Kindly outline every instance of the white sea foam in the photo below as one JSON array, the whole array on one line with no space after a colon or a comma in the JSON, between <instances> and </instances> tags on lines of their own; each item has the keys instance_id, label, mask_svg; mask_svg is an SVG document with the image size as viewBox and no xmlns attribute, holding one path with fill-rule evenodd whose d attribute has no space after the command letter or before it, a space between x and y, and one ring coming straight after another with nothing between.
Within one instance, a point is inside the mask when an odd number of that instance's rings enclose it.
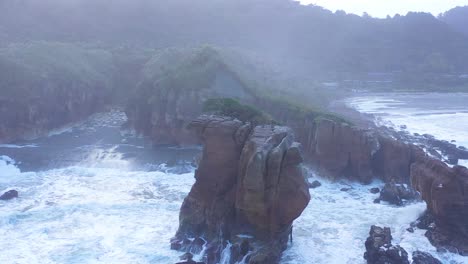
<instances>
[{"instance_id":1,"label":"white sea foam","mask_svg":"<svg viewBox=\"0 0 468 264\"><path fill-rule=\"evenodd\" d=\"M416 219L426 208L425 203L416 203L401 207L372 203L379 194L371 194L368 189L374 187L381 187L382 184L376 183L366 186L355 183L345 182L343 185L322 180L322 186L311 190L312 199L300 218L295 221L293 231L293 245L283 254L282 264L326 263L335 264L348 264L364 263L363 254L365 250L364 244L369 232L371 225L389 226L392 230L393 244L400 244L408 251L409 255L415 250L419 249L430 253L447 263L466 263L468 258L452 254L439 254L424 236L422 230L412 233L406 231L410 223ZM342 187L353 187L349 192L339 191Z\"/></svg>"},{"instance_id":2,"label":"white sea foam","mask_svg":"<svg viewBox=\"0 0 468 264\"><path fill-rule=\"evenodd\" d=\"M20 171L15 165L16 162L14 160L7 156L2 155L1 157L0 155L0 182L8 181L11 177L15 176L20 175Z\"/></svg>"},{"instance_id":3,"label":"white sea foam","mask_svg":"<svg viewBox=\"0 0 468 264\"><path fill-rule=\"evenodd\" d=\"M77 166L37 173L37 182L30 182L19 190L21 198L5 203L0 203L0 236L7 239L0 240L0 247L3 251L0 255L0 263L11 263L11 259L18 263L173 263L180 253L170 250L168 244L171 237L175 234L178 224L178 214L181 203L193 184L193 173L178 175L159 172L132 171L121 168L89 167ZM1 170L3 174L6 167L2 165Z\"/></svg>"},{"instance_id":4,"label":"white sea foam","mask_svg":"<svg viewBox=\"0 0 468 264\"><path fill-rule=\"evenodd\" d=\"M468 168L468 160L459 160L458 163L458 165L464 166Z\"/></svg>"},{"instance_id":5,"label":"white sea foam","mask_svg":"<svg viewBox=\"0 0 468 264\"><path fill-rule=\"evenodd\" d=\"M19 148L17 149L24 148L35 148L39 146L35 144L20 145L10 144L9 144L0 144L0 148Z\"/></svg>"},{"instance_id":6,"label":"white sea foam","mask_svg":"<svg viewBox=\"0 0 468 264\"><path fill-rule=\"evenodd\" d=\"M380 125L392 126L398 129L404 125L409 133L430 134L439 139L451 141L454 140L456 145L468 147L468 105L466 104L467 94L388 94L386 95L377 95L356 97L345 100L348 105L363 113L368 113L376 115L376 123Z\"/></svg>"}]
</instances>

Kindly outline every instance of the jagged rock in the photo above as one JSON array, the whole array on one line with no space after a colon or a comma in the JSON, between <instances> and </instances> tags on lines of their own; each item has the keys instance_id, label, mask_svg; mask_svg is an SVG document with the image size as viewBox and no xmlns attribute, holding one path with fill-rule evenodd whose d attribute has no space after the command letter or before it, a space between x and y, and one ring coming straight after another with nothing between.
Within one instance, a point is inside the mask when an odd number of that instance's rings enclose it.
<instances>
[{"instance_id":1,"label":"jagged rock","mask_svg":"<svg viewBox=\"0 0 468 264\"><path fill-rule=\"evenodd\" d=\"M419 251L415 251L414 253L413 251L413 260L412 264L442 264L442 262L432 256L431 254L424 252Z\"/></svg>"},{"instance_id":2,"label":"jagged rock","mask_svg":"<svg viewBox=\"0 0 468 264\"><path fill-rule=\"evenodd\" d=\"M18 192L15 190L10 190L6 192L0 196L0 200L10 200L18 197Z\"/></svg>"},{"instance_id":3,"label":"jagged rock","mask_svg":"<svg viewBox=\"0 0 468 264\"><path fill-rule=\"evenodd\" d=\"M195 174L196 181L181 208L179 226L176 236L180 241L185 237L195 237L203 235L210 241L207 247L208 264L218 261L224 241L234 241L237 235L248 234L254 237L256 249L252 252L250 263L277 263L282 252L286 246L291 228L292 221L300 215L307 205L310 199L309 189L301 167L302 158L298 143L294 142L292 131L288 128L277 126L262 126L252 127L232 118L209 116L204 115L190 124L190 128L196 131L204 143L203 156ZM264 258L269 262L260 262Z\"/></svg>"},{"instance_id":4,"label":"jagged rock","mask_svg":"<svg viewBox=\"0 0 468 264\"><path fill-rule=\"evenodd\" d=\"M452 248L459 253L463 255L468 255L468 169L460 166L455 166L451 168L441 161L430 158L425 159L415 163L411 167L411 181L414 188L421 193L422 199L426 202L430 215L434 218L429 221L434 223L424 224L430 228L426 234L435 247L448 249Z\"/></svg>"},{"instance_id":5,"label":"jagged rock","mask_svg":"<svg viewBox=\"0 0 468 264\"><path fill-rule=\"evenodd\" d=\"M312 182L309 182L308 186L310 187L308 188L316 188L321 186L322 184L318 181L316 180Z\"/></svg>"},{"instance_id":6,"label":"jagged rock","mask_svg":"<svg viewBox=\"0 0 468 264\"><path fill-rule=\"evenodd\" d=\"M390 228L386 227L382 228L377 226L372 226L370 230L369 235L365 243L366 251L364 255L364 259L366 259L368 264L409 264L408 255L404 249L399 246L393 246L391 243L392 238Z\"/></svg>"},{"instance_id":7,"label":"jagged rock","mask_svg":"<svg viewBox=\"0 0 468 264\"><path fill-rule=\"evenodd\" d=\"M419 196L417 192L416 192L411 188L404 184L386 183L384 187L380 193L380 197L378 198L382 201L385 201L391 204L397 205L401 205L403 204L403 200L414 200L419 198Z\"/></svg>"},{"instance_id":8,"label":"jagged rock","mask_svg":"<svg viewBox=\"0 0 468 264\"><path fill-rule=\"evenodd\" d=\"M376 187L375 188L371 188L369 191L374 194L376 194L380 192L380 189Z\"/></svg>"},{"instance_id":9,"label":"jagged rock","mask_svg":"<svg viewBox=\"0 0 468 264\"><path fill-rule=\"evenodd\" d=\"M435 221L434 217L430 212L426 210L423 215L422 215L418 218L416 222L416 226L420 229L433 229L435 226Z\"/></svg>"}]
</instances>

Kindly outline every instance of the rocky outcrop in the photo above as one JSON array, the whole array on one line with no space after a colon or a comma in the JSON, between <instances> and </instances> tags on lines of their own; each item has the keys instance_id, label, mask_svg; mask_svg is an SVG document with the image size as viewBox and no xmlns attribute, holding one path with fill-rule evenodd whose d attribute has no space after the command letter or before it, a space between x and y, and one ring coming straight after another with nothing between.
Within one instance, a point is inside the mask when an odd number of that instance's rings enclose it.
<instances>
[{"instance_id":1,"label":"rocky outcrop","mask_svg":"<svg viewBox=\"0 0 468 264\"><path fill-rule=\"evenodd\" d=\"M411 165L411 180L413 188L420 192L423 199L426 201L429 214L433 217L433 225L429 224L430 227L426 235L435 246L455 251L463 255L468 255L468 169L460 166L449 167L445 163L435 159L427 158Z\"/></svg>"},{"instance_id":2,"label":"rocky outcrop","mask_svg":"<svg viewBox=\"0 0 468 264\"><path fill-rule=\"evenodd\" d=\"M399 205L397 206L403 205L404 202L409 201L417 200L419 198L419 194L406 184L397 184L393 183L386 183L384 187L380 193L379 201L384 201L394 205Z\"/></svg>"},{"instance_id":3,"label":"rocky outcrop","mask_svg":"<svg viewBox=\"0 0 468 264\"><path fill-rule=\"evenodd\" d=\"M366 251L363 258L370 264L409 264L408 254L405 249L398 245L392 245L391 229L387 227L372 226L370 230L369 235L365 243ZM413 259L412 264L441 264L441 262L428 253L420 251L416 251L411 254Z\"/></svg>"},{"instance_id":4,"label":"rocky outcrop","mask_svg":"<svg viewBox=\"0 0 468 264\"><path fill-rule=\"evenodd\" d=\"M230 241L229 251L237 252L236 259L231 259L231 264L248 256L248 263L277 263L287 243L293 221L302 213L310 199L308 188L301 165L302 157L298 143L294 142L292 131L288 127L274 126L253 126L231 118L208 116L204 115L192 122L189 127L199 135L204 145L203 155L195 174L196 181L181 207L179 228L172 245L178 245L187 238L204 237L208 242L206 251L206 264L218 262L222 252L227 248L226 241Z\"/></svg>"},{"instance_id":5,"label":"rocky outcrop","mask_svg":"<svg viewBox=\"0 0 468 264\"><path fill-rule=\"evenodd\" d=\"M401 247L397 245L393 246L391 242L392 238L390 228L386 227L382 228L377 226L372 226L370 230L369 235L365 243L366 251L364 255L364 259L366 259L368 264L409 264L408 253Z\"/></svg>"},{"instance_id":6,"label":"rocky outcrop","mask_svg":"<svg viewBox=\"0 0 468 264\"><path fill-rule=\"evenodd\" d=\"M15 190L10 190L6 192L0 196L0 200L10 200L18 197L18 192Z\"/></svg>"}]
</instances>

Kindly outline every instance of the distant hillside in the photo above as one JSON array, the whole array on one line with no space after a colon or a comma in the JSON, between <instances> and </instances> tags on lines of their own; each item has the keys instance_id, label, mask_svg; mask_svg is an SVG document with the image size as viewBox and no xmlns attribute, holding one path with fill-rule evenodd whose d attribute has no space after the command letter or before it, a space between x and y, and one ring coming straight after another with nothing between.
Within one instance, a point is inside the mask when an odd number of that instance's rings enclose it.
<instances>
[{"instance_id":1,"label":"distant hillside","mask_svg":"<svg viewBox=\"0 0 468 264\"><path fill-rule=\"evenodd\" d=\"M457 7L450 10L441 15L439 18L446 23L456 30L468 36L468 6L464 6L462 7Z\"/></svg>"},{"instance_id":2,"label":"distant hillside","mask_svg":"<svg viewBox=\"0 0 468 264\"><path fill-rule=\"evenodd\" d=\"M76 42L96 42L108 45L144 46L154 48L207 44L225 47L234 47L257 52L279 66L284 74L323 81L339 79L366 79L369 73L406 73L396 78L416 79L423 84L428 79L427 74L455 74L468 72L468 37L453 30L445 23L429 14L416 13L384 19L378 19L347 14L340 12L334 13L317 6L304 6L290 0L243 0L229 1L207 0L200 1L178 0L133 0L72 0L68 1L54 0L13 0L0 2L0 43L37 40Z\"/></svg>"}]
</instances>

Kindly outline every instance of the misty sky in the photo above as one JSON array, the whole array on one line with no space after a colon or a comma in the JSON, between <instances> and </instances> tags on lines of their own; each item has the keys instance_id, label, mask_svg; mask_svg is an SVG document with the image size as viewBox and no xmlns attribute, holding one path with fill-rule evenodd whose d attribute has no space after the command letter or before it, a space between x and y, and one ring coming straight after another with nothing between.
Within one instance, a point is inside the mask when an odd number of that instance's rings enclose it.
<instances>
[{"instance_id":1,"label":"misty sky","mask_svg":"<svg viewBox=\"0 0 468 264\"><path fill-rule=\"evenodd\" d=\"M315 4L324 7L333 11L339 10L343 10L349 13L354 13L360 15L364 12L366 12L372 16L377 17L384 17L388 14L392 16L398 13L403 15L410 11L418 11L429 12L435 15L437 15L450 9L456 6L461 6L468 5L468 0L298 0L304 4Z\"/></svg>"}]
</instances>

